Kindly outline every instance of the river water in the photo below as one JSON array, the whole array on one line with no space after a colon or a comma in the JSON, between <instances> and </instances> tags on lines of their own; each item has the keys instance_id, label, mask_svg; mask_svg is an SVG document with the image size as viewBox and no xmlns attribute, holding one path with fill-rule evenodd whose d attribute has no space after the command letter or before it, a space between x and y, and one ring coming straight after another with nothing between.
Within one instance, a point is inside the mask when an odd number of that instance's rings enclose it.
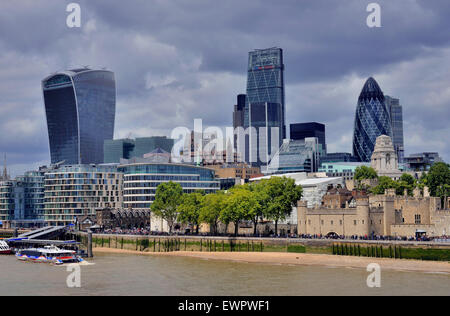
<instances>
[{"instance_id":1,"label":"river water","mask_svg":"<svg viewBox=\"0 0 450 316\"><path fill-rule=\"evenodd\" d=\"M381 288L368 288L366 282L369 273L361 269L332 268L312 266L267 265L261 264L215 261L182 257L169 257L105 254L100 254L88 261L96 264L81 267L81 288L69 288L65 282L69 274L64 266L56 266L40 263L19 262L14 256L0 256L0 295L160 295L193 296L216 295L222 296L238 295L405 295L450 295L450 275L425 273L386 271L382 271Z\"/></svg>"}]
</instances>

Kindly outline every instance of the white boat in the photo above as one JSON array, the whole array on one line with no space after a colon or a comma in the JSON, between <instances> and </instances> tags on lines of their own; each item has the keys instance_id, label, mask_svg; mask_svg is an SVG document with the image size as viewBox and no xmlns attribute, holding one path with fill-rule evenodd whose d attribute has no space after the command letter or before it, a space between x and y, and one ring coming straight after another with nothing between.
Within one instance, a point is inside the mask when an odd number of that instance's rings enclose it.
<instances>
[{"instance_id":1,"label":"white boat","mask_svg":"<svg viewBox=\"0 0 450 316\"><path fill-rule=\"evenodd\" d=\"M70 263L79 263L85 261L80 257L75 255L75 251L68 250L64 250L52 245L53 246L46 246L42 248L36 248L24 249L20 250L16 253L16 257L18 260L25 261L39 262L50 263L58 265Z\"/></svg>"},{"instance_id":2,"label":"white boat","mask_svg":"<svg viewBox=\"0 0 450 316\"><path fill-rule=\"evenodd\" d=\"M12 252L11 248L9 246L5 241L1 240L0 241L0 254L11 254Z\"/></svg>"}]
</instances>

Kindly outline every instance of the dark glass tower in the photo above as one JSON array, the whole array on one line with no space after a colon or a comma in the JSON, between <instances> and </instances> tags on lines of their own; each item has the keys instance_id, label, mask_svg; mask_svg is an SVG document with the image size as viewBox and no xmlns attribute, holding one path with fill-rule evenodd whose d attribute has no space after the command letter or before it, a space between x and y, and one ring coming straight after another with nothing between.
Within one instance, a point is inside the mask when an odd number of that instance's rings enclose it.
<instances>
[{"instance_id":1,"label":"dark glass tower","mask_svg":"<svg viewBox=\"0 0 450 316\"><path fill-rule=\"evenodd\" d=\"M403 120L402 107L400 104L399 99L390 97L386 95L385 97L385 101L390 114L391 123L393 135L393 139L392 139L396 153L397 153L398 160L399 164L404 162L404 147L403 124Z\"/></svg>"},{"instance_id":2,"label":"dark glass tower","mask_svg":"<svg viewBox=\"0 0 450 316\"><path fill-rule=\"evenodd\" d=\"M286 138L285 115L285 102L284 79L283 49L274 47L276 48L260 49L249 52L248 67L247 90L246 104L244 114L244 128L249 128L249 104L258 103L275 103L279 104L281 108L280 125L282 126L281 135L282 139Z\"/></svg>"},{"instance_id":3,"label":"dark glass tower","mask_svg":"<svg viewBox=\"0 0 450 316\"><path fill-rule=\"evenodd\" d=\"M384 95L378 84L373 78L369 78L366 82L359 97L355 116L353 142L353 154L360 162L370 162L375 145L377 136L386 135L392 137L392 128L390 118L389 110L386 105Z\"/></svg>"},{"instance_id":4,"label":"dark glass tower","mask_svg":"<svg viewBox=\"0 0 450 316\"><path fill-rule=\"evenodd\" d=\"M318 138L319 144L322 145L322 149L326 154L326 142L325 129L325 125L320 123L314 122L309 122L305 123L300 123L290 124L290 139L295 140L303 140L306 138L314 137Z\"/></svg>"},{"instance_id":5,"label":"dark glass tower","mask_svg":"<svg viewBox=\"0 0 450 316\"><path fill-rule=\"evenodd\" d=\"M66 71L49 76L42 81L42 86L47 120L51 159L51 163L56 163L64 161L64 164L86 164L103 162L103 148L104 140L113 139L115 114L116 93L114 73L106 70L93 70L85 68Z\"/></svg>"},{"instance_id":6,"label":"dark glass tower","mask_svg":"<svg viewBox=\"0 0 450 316\"><path fill-rule=\"evenodd\" d=\"M282 109L280 103L251 103L249 111L249 120L251 128L249 135L249 147L248 160L252 165L257 166L267 165L273 156L278 150L282 144L281 132L282 128Z\"/></svg>"}]
</instances>

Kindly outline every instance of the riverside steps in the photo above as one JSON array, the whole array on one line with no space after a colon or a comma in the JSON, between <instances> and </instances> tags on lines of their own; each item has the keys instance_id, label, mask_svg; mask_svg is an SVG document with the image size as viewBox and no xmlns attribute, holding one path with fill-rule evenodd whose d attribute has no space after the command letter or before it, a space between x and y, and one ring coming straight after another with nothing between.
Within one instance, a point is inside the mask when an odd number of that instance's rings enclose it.
<instances>
[{"instance_id":1,"label":"riverside steps","mask_svg":"<svg viewBox=\"0 0 450 316\"><path fill-rule=\"evenodd\" d=\"M171 252L176 251L199 252L279 252L325 254L340 256L358 256L399 259L409 259L443 261L450 261L450 242L385 241L355 240L311 239L283 238L224 237L200 236L160 236L148 235L92 234L92 249L95 254L95 248L105 248L118 249L142 252ZM78 232L74 237L88 250L88 233Z\"/></svg>"}]
</instances>

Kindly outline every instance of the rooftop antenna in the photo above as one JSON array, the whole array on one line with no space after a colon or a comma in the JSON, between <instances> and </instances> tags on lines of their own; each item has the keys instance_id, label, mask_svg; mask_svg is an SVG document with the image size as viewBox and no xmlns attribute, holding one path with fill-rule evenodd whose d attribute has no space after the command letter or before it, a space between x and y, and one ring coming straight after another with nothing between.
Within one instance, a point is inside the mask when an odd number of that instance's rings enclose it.
<instances>
[{"instance_id":1,"label":"rooftop antenna","mask_svg":"<svg viewBox=\"0 0 450 316\"><path fill-rule=\"evenodd\" d=\"M3 180L8 180L7 168L6 153L4 155L4 165L3 176Z\"/></svg>"}]
</instances>

